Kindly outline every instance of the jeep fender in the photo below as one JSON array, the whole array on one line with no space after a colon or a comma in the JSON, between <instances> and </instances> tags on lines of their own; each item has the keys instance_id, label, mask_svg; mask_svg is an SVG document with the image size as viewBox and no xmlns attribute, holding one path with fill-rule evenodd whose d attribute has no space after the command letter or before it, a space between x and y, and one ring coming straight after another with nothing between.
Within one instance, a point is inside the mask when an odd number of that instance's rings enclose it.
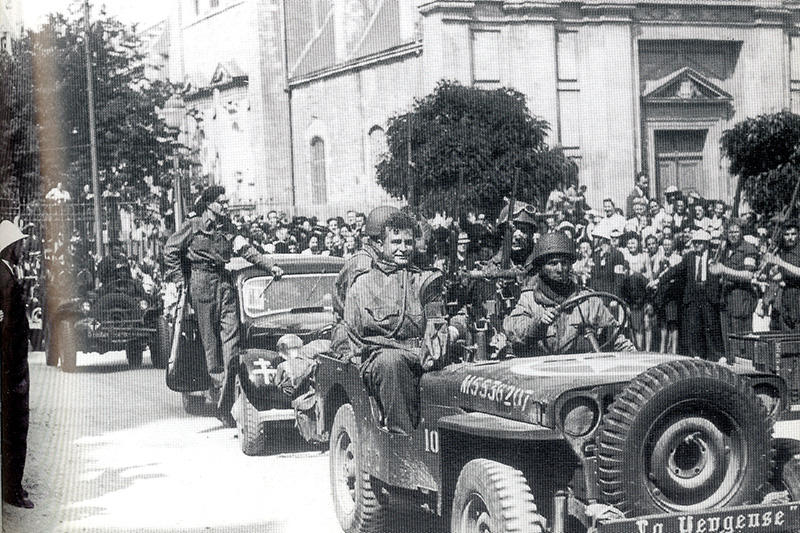
<instances>
[{"instance_id":1,"label":"jeep fender","mask_svg":"<svg viewBox=\"0 0 800 533\"><path fill-rule=\"evenodd\" d=\"M277 367L284 360L277 352L265 349L250 349L240 351L240 362L238 372L243 393L253 406L260 410L275 408L290 408L290 398L281 392L276 383L277 379Z\"/></svg>"}]
</instances>

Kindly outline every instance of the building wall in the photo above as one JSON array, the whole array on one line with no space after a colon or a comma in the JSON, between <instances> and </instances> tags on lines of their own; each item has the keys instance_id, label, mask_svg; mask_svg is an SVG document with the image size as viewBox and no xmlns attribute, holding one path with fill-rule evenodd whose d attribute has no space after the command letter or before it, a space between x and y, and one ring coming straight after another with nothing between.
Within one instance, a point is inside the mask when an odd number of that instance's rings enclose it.
<instances>
[{"instance_id":1,"label":"building wall","mask_svg":"<svg viewBox=\"0 0 800 533\"><path fill-rule=\"evenodd\" d=\"M377 205L395 202L375 182L374 160L371 156L370 131L377 127L386 132L388 117L408 110L414 97L422 95L420 79L421 61L417 55L410 56L309 81L292 88L293 121L297 191L297 211L302 214L341 214L347 209L366 211ZM312 156L311 143L317 137L324 142L326 158L325 171L327 195L327 205L314 204L312 186Z\"/></svg>"},{"instance_id":2,"label":"building wall","mask_svg":"<svg viewBox=\"0 0 800 533\"><path fill-rule=\"evenodd\" d=\"M201 7L199 15L194 10L194 0L183 0L179 12L181 22L179 42L183 44L180 54L184 79L197 88L208 87L213 74L221 63L233 61L247 74L246 96L235 94L232 98L240 103L236 112L239 118L226 117L237 122L241 129L229 139L222 137L229 127L213 124L213 105L207 98L199 104L203 112L205 136L209 148L218 149L223 163L204 170L221 173L214 178L229 189L234 202L255 201L268 204L289 205L292 199L288 110L283 63L282 32L282 17L278 0L248 0L221 2L218 8ZM231 99L222 94L224 103Z\"/></svg>"}]
</instances>

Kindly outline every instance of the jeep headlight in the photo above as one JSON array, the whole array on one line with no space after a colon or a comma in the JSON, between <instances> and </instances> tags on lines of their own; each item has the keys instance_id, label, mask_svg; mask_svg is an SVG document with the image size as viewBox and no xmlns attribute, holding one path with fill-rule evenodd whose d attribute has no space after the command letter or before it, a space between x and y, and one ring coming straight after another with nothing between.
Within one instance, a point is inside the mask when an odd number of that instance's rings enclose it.
<instances>
[{"instance_id":1,"label":"jeep headlight","mask_svg":"<svg viewBox=\"0 0 800 533\"><path fill-rule=\"evenodd\" d=\"M596 425L599 419L599 407L595 401L588 397L579 396L569 399L562 407L560 411L560 416L563 429L566 434L572 437L582 437L590 433Z\"/></svg>"},{"instance_id":2,"label":"jeep headlight","mask_svg":"<svg viewBox=\"0 0 800 533\"><path fill-rule=\"evenodd\" d=\"M81 309L83 313L88 314L91 312L91 303L88 301L83 301L81 305Z\"/></svg>"},{"instance_id":3,"label":"jeep headlight","mask_svg":"<svg viewBox=\"0 0 800 533\"><path fill-rule=\"evenodd\" d=\"M140 305L141 310L147 310L149 306L149 302L146 300L141 300L139 305Z\"/></svg>"}]
</instances>

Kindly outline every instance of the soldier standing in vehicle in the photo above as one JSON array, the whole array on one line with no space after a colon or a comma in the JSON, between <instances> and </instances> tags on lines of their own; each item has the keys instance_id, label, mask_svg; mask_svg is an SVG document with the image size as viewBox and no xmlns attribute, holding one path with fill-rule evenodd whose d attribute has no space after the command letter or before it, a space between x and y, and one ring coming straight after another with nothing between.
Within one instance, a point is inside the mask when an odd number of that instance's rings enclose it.
<instances>
[{"instance_id":1,"label":"soldier standing in vehicle","mask_svg":"<svg viewBox=\"0 0 800 533\"><path fill-rule=\"evenodd\" d=\"M800 228L800 222L795 219L784 222L781 248L777 254L766 253L763 260L767 263L774 264L778 269L773 275L773 279L781 284L780 295L776 304L778 310L777 323L777 329L786 332L795 332L800 331L800 242L798 242L798 232Z\"/></svg>"},{"instance_id":2,"label":"soldier standing in vehicle","mask_svg":"<svg viewBox=\"0 0 800 533\"><path fill-rule=\"evenodd\" d=\"M380 247L373 266L354 280L345 300L344 318L350 332L352 354L361 358L361 376L368 391L378 402L385 428L394 433L410 434L419 422L419 377L430 367L425 348L426 328L425 305L430 302L422 301L421 289L426 279L435 274L430 271L423 271L412 263L417 225L413 218L401 212L395 212L386 217L376 242Z\"/></svg>"},{"instance_id":3,"label":"soldier standing in vehicle","mask_svg":"<svg viewBox=\"0 0 800 533\"><path fill-rule=\"evenodd\" d=\"M529 262L531 270L534 274L527 283L514 310L503 320L503 329L514 346L514 355L543 355L561 353L580 353L592 351L593 347L588 339L583 336L576 325L582 323L593 330L606 329L614 332L613 346L616 351L634 351L634 346L623 334L616 319L605 305L600 297L588 299L572 308L561 309L561 305L572 297L591 293L582 289L572 276L572 265L576 259L574 242L562 232L544 234L536 245Z\"/></svg>"},{"instance_id":4,"label":"soldier standing in vehicle","mask_svg":"<svg viewBox=\"0 0 800 533\"><path fill-rule=\"evenodd\" d=\"M228 425L232 424L230 410L234 402L234 378L239 356L239 319L235 288L225 266L233 254L237 254L254 264L271 271L274 276L282 275L281 269L263 255L257 252L244 237L234 234L228 218L228 200L223 186L210 186L202 194L194 210L200 215L189 219L168 239L164 252L165 276L168 285L165 297L165 306L170 294L174 300L182 289L187 275L192 305L195 311L209 374L213 384L209 394L211 400L217 403L219 418Z\"/></svg>"}]
</instances>

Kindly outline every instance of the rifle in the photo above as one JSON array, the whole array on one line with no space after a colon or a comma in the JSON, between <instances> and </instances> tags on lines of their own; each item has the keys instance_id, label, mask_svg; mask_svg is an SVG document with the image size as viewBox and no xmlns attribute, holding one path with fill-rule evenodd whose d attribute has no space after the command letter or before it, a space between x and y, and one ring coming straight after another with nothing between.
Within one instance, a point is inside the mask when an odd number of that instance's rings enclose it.
<instances>
[{"instance_id":1,"label":"rifle","mask_svg":"<svg viewBox=\"0 0 800 533\"><path fill-rule=\"evenodd\" d=\"M794 209L800 189L800 179L799 177L793 191L790 202L784 207L777 221L770 240L772 247L771 253L773 254L777 253L780 247L779 240L782 230L782 223L787 220ZM763 263L753 277L754 281L763 274L767 267L767 263Z\"/></svg>"},{"instance_id":2,"label":"rifle","mask_svg":"<svg viewBox=\"0 0 800 533\"><path fill-rule=\"evenodd\" d=\"M501 263L501 269L506 270L510 267L510 262L511 243L513 236L513 218L514 214L515 200L517 193L519 170L516 166L514 172L512 179L512 188L511 195L509 200L506 227L504 233L504 238Z\"/></svg>"}]
</instances>

